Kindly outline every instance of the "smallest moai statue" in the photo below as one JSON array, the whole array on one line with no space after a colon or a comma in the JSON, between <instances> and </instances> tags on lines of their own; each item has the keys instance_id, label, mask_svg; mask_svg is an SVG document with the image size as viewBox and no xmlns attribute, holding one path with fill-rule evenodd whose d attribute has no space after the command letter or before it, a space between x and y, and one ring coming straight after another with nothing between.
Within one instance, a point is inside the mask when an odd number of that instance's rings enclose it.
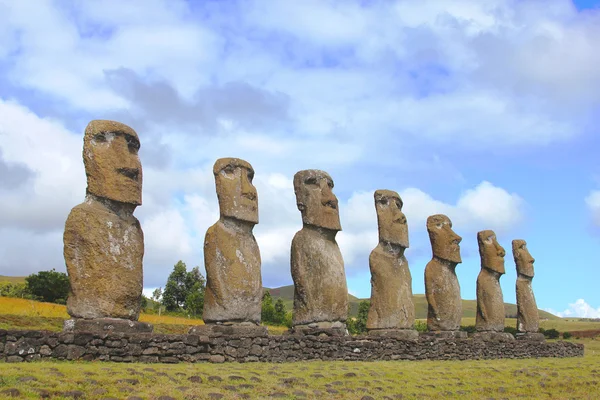
<instances>
[{"instance_id":1,"label":"smallest moai statue","mask_svg":"<svg viewBox=\"0 0 600 400\"><path fill-rule=\"evenodd\" d=\"M505 314L505 310L502 291L499 280L505 272L504 260L505 252L504 248L498 243L495 233L491 230L478 231L477 237L481 262L481 270L477 280L477 298L476 333L474 336L486 340L491 340L514 339L513 335L504 332Z\"/></svg>"},{"instance_id":2,"label":"smallest moai statue","mask_svg":"<svg viewBox=\"0 0 600 400\"><path fill-rule=\"evenodd\" d=\"M517 307L517 339L538 340L544 340L544 335L539 332L539 314L532 287L532 280L534 276L534 265L535 260L530 254L525 240L516 239L512 241L512 249L517 271L516 291Z\"/></svg>"},{"instance_id":3,"label":"smallest moai statue","mask_svg":"<svg viewBox=\"0 0 600 400\"><path fill-rule=\"evenodd\" d=\"M379 245L370 253L369 263L371 274L371 301L367 321L367 327L369 335L384 336L390 336L402 339L414 340L418 339L418 332L414 329L415 313L412 291L412 278L404 252L409 247L408 228L406 218L402 210L402 201L397 192L386 190L378 190L374 192L375 206L377 214L379 237Z\"/></svg>"}]
</instances>

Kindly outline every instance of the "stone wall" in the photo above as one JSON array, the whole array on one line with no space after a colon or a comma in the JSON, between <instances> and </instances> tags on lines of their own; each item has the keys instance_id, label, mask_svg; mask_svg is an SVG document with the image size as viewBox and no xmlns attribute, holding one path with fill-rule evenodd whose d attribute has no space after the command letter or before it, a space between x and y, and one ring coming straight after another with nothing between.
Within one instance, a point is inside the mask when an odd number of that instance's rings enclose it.
<instances>
[{"instance_id":1,"label":"stone wall","mask_svg":"<svg viewBox=\"0 0 600 400\"><path fill-rule=\"evenodd\" d=\"M203 361L216 362L234 361L243 362L290 362L304 360L349 360L364 361L387 360L450 360L549 357L570 357L583 356L583 345L569 342L499 341L483 341L479 339L445 339L420 336L419 340L412 342L389 338L375 338L363 336L350 337L280 336L256 337L233 335L209 338L205 336L189 335L134 334L112 333L76 333L37 331L10 331L0 330L0 358L7 362L35 361L41 359L94 360L124 362L147 362L156 363L199 362Z\"/></svg>"}]
</instances>

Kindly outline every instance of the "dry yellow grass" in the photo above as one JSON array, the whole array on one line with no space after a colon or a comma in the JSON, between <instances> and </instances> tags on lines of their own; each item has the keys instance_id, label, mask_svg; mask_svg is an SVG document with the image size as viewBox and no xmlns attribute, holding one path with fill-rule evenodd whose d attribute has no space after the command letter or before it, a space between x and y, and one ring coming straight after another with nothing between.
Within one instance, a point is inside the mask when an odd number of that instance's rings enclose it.
<instances>
[{"instance_id":1,"label":"dry yellow grass","mask_svg":"<svg viewBox=\"0 0 600 400\"><path fill-rule=\"evenodd\" d=\"M36 317L59 318L69 319L69 316L66 311L66 306L52 303L47 303L24 299L4 297L0 297L0 313L4 314L26 316Z\"/></svg>"}]
</instances>

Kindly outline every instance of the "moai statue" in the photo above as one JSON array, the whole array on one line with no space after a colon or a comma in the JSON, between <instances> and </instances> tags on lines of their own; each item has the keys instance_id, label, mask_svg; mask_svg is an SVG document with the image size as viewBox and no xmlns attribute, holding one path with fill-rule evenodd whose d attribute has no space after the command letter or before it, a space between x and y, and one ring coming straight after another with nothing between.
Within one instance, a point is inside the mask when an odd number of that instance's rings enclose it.
<instances>
[{"instance_id":1,"label":"moai statue","mask_svg":"<svg viewBox=\"0 0 600 400\"><path fill-rule=\"evenodd\" d=\"M516 291L517 305L517 333L516 338L520 339L539 340L544 340L544 335L539 333L539 315L532 287L532 280L534 276L534 259L530 254L528 250L526 240L512 240L512 249L517 271Z\"/></svg>"},{"instance_id":2,"label":"moai statue","mask_svg":"<svg viewBox=\"0 0 600 400\"><path fill-rule=\"evenodd\" d=\"M133 215L134 209L142 203L142 169L138 154L140 143L136 132L128 126L115 121L96 120L89 122L84 134L83 157L87 180L86 201L72 209L66 221L64 235L64 256L70 283L70 291L67 303L67 311L73 319L65 321L65 331L93 331L152 332L152 325L138 322L143 284L143 270L142 265L144 250L143 233L139 222Z\"/></svg>"},{"instance_id":3,"label":"moai statue","mask_svg":"<svg viewBox=\"0 0 600 400\"><path fill-rule=\"evenodd\" d=\"M495 339L504 337L512 339L514 337L508 333L504 333L505 310L502 291L499 280L505 272L504 262L505 250L497 241L495 233L491 230L478 231L477 237L481 262L481 270L477 280L477 301L476 328L478 335L473 335L486 339Z\"/></svg>"},{"instance_id":4,"label":"moai statue","mask_svg":"<svg viewBox=\"0 0 600 400\"><path fill-rule=\"evenodd\" d=\"M318 170L304 170L296 173L294 177L294 187L298 208L302 214L303 228L295 234L291 247L291 273L295 286L293 320L293 332L313 334L324 333L334 335L346 334L345 323L348 311L348 292L342 255L335 239L337 232L341 230L338 209L338 201L333 192L333 180L326 172Z\"/></svg>"},{"instance_id":5,"label":"moai statue","mask_svg":"<svg viewBox=\"0 0 600 400\"><path fill-rule=\"evenodd\" d=\"M466 332L459 331L462 315L462 302L459 283L455 270L457 264L462 262L460 251L460 243L462 239L452 229L452 223L448 217L438 213L427 218L427 228L432 248L432 259L425 268L425 288L428 305L428 316L427 323L429 332L437 336L463 338L467 336Z\"/></svg>"},{"instance_id":6,"label":"moai statue","mask_svg":"<svg viewBox=\"0 0 600 400\"><path fill-rule=\"evenodd\" d=\"M220 218L206 233L204 245L204 256L207 280L203 314L204 326L193 327L190 333L200 333L209 334L213 332L238 333L251 331L258 334L267 334L266 327L260 326L262 293L261 262L259 248L252 231L258 220L258 201L256 188L252 184L254 170L248 162L235 158L221 158L216 161L213 168L216 184L216 189L220 210Z\"/></svg>"},{"instance_id":7,"label":"moai statue","mask_svg":"<svg viewBox=\"0 0 600 400\"><path fill-rule=\"evenodd\" d=\"M412 280L408 264L404 252L409 247L408 228L405 215L401 210L403 203L397 192L386 190L377 190L374 194L379 234L379 245L370 253L369 263L371 274L371 296L370 307L367 320L367 327L370 335L389 336L406 339L418 339L418 332L414 330L415 312L412 294Z\"/></svg>"}]
</instances>

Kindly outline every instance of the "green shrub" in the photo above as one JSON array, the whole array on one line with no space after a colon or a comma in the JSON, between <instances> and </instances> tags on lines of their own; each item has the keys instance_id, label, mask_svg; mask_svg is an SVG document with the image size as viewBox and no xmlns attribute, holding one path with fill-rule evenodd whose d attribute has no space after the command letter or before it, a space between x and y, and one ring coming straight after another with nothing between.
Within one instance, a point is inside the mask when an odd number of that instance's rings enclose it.
<instances>
[{"instance_id":1,"label":"green shrub","mask_svg":"<svg viewBox=\"0 0 600 400\"><path fill-rule=\"evenodd\" d=\"M573 335L569 332L564 332L563 335L563 339L570 339L572 336Z\"/></svg>"},{"instance_id":2,"label":"green shrub","mask_svg":"<svg viewBox=\"0 0 600 400\"><path fill-rule=\"evenodd\" d=\"M421 321L417 320L415 323L414 328L419 332L427 332L428 328L427 329L427 324L425 321Z\"/></svg>"},{"instance_id":3,"label":"green shrub","mask_svg":"<svg viewBox=\"0 0 600 400\"><path fill-rule=\"evenodd\" d=\"M467 326L462 326L460 327L460 331L464 331L468 333L475 333L476 331L476 329L474 325L471 325Z\"/></svg>"},{"instance_id":4,"label":"green shrub","mask_svg":"<svg viewBox=\"0 0 600 400\"><path fill-rule=\"evenodd\" d=\"M504 332L512 334L514 336L516 335L518 331L517 330L515 327L506 326L504 329Z\"/></svg>"}]
</instances>

